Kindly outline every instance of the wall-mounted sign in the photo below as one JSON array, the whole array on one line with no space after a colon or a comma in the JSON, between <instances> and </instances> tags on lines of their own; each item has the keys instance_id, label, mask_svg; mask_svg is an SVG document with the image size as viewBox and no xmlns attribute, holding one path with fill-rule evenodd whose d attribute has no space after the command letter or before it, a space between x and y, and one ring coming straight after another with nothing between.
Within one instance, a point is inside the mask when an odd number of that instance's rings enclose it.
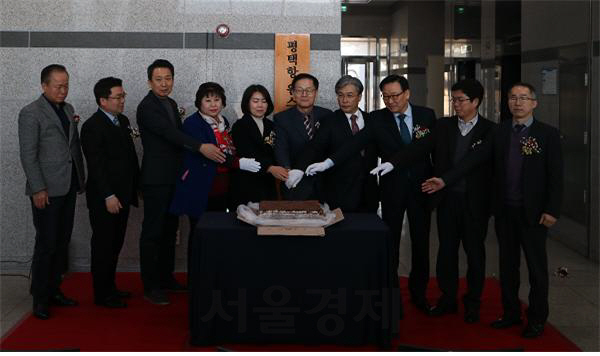
<instances>
[{"instance_id":1,"label":"wall-mounted sign","mask_svg":"<svg viewBox=\"0 0 600 356\"><path fill-rule=\"evenodd\" d=\"M275 34L275 90L274 94L275 100L275 113L297 105L293 99L291 83L296 74L310 72L310 34Z\"/></svg>"},{"instance_id":2,"label":"wall-mounted sign","mask_svg":"<svg viewBox=\"0 0 600 356\"><path fill-rule=\"evenodd\" d=\"M558 88L558 68L543 68L541 72L542 86L542 94L547 95L556 95L558 92L557 88Z\"/></svg>"}]
</instances>

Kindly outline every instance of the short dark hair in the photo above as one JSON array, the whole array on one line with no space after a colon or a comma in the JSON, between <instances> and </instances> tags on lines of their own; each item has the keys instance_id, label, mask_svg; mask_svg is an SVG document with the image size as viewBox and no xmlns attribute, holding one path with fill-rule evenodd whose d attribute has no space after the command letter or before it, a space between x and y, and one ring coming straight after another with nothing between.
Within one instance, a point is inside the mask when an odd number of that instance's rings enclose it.
<instances>
[{"instance_id":1,"label":"short dark hair","mask_svg":"<svg viewBox=\"0 0 600 356\"><path fill-rule=\"evenodd\" d=\"M63 72L68 74L67 70L66 70L65 66L58 64L51 64L42 69L41 74L41 82L42 84L46 83L47 84L49 82L50 78L52 72Z\"/></svg>"},{"instance_id":2,"label":"short dark hair","mask_svg":"<svg viewBox=\"0 0 600 356\"><path fill-rule=\"evenodd\" d=\"M536 90L534 86L531 84L524 82L517 82L510 87L507 93L508 95L513 88L518 86L527 88L530 92L533 99L537 100Z\"/></svg>"},{"instance_id":3,"label":"short dark hair","mask_svg":"<svg viewBox=\"0 0 600 356\"><path fill-rule=\"evenodd\" d=\"M107 77L99 80L95 85L93 89L97 105L100 105L100 98L104 98L106 99L110 96L112 87L122 87L122 80L118 78L112 77Z\"/></svg>"},{"instance_id":4,"label":"short dark hair","mask_svg":"<svg viewBox=\"0 0 600 356\"><path fill-rule=\"evenodd\" d=\"M295 76L292 81L291 86L294 89L296 84L299 80L308 79L312 80L314 88L318 90L319 86L319 82L317 78L310 74L306 73L300 73Z\"/></svg>"},{"instance_id":5,"label":"short dark hair","mask_svg":"<svg viewBox=\"0 0 600 356\"><path fill-rule=\"evenodd\" d=\"M470 101L472 101L475 99L479 99L477 107L481 105L483 99L484 93L484 89L482 85L478 80L474 79L465 79L457 82L451 87L451 91L458 91L458 90L462 91L465 95L469 97Z\"/></svg>"},{"instance_id":6,"label":"short dark hair","mask_svg":"<svg viewBox=\"0 0 600 356\"><path fill-rule=\"evenodd\" d=\"M250 100L253 94L257 92L261 93L264 97L267 103L267 110L265 113L265 117L271 114L274 109L274 105L272 101L271 97L267 89L263 86L259 84L253 84L246 88L243 94L241 105L241 109L244 114L250 115Z\"/></svg>"},{"instance_id":7,"label":"short dark hair","mask_svg":"<svg viewBox=\"0 0 600 356\"><path fill-rule=\"evenodd\" d=\"M408 81L405 77L395 74L391 74L393 75L389 75L382 80L379 85L379 89L382 91L384 86L391 83L396 82L400 84L402 90L405 91L409 89L409 85Z\"/></svg>"},{"instance_id":8,"label":"short dark hair","mask_svg":"<svg viewBox=\"0 0 600 356\"><path fill-rule=\"evenodd\" d=\"M207 97L212 95L220 97L225 108L226 104L226 99L225 92L222 86L217 83L213 82L206 82L201 84L198 89L196 93L195 106L200 110L201 106L201 102L204 97Z\"/></svg>"},{"instance_id":9,"label":"short dark hair","mask_svg":"<svg viewBox=\"0 0 600 356\"><path fill-rule=\"evenodd\" d=\"M162 59L156 59L152 64L148 66L147 70L148 80L152 80L152 76L154 69L159 68L168 68L170 71L172 76L174 77L174 67L168 60Z\"/></svg>"}]
</instances>

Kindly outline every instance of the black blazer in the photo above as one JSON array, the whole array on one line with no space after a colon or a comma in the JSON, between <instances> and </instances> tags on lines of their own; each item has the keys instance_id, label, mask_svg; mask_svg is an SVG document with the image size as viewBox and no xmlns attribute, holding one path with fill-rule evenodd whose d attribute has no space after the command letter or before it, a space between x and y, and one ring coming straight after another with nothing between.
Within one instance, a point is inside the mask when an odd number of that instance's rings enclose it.
<instances>
[{"instance_id":1,"label":"black blazer","mask_svg":"<svg viewBox=\"0 0 600 356\"><path fill-rule=\"evenodd\" d=\"M175 117L175 125L170 119L167 111L156 96L150 91L138 105L136 119L139 127L144 151L142 161L142 184L175 184L183 158L183 148L193 152L197 152L201 143L181 131L182 124L180 119L176 102L170 98L168 99L173 108Z\"/></svg>"},{"instance_id":2,"label":"black blazer","mask_svg":"<svg viewBox=\"0 0 600 356\"><path fill-rule=\"evenodd\" d=\"M369 113L370 118L364 128L339 150L330 157L336 165L344 162L371 143L375 144L376 154L385 162L390 162L393 156L408 147L401 139L400 132L393 113L386 108ZM408 167L396 169L380 178L381 200L389 204L396 205L398 196L404 196L407 189L416 189L420 190L420 186L423 181L431 176L432 170L430 155L427 151L421 155ZM413 142L420 140L427 139L433 131L436 120L435 114L432 109L411 104L413 120L413 127L417 125L422 128L422 132L429 131L418 139L413 132Z\"/></svg>"},{"instance_id":3,"label":"black blazer","mask_svg":"<svg viewBox=\"0 0 600 356\"><path fill-rule=\"evenodd\" d=\"M556 218L560 217L563 189L563 163L559 131L555 128L534 119L529 129L528 137L536 140L541 152L523 156L522 179L523 203L529 224L538 224L542 213L547 213ZM495 216L503 215L506 190L505 180L506 176L506 162L512 124L512 120L507 120L501 123L497 132L494 137L494 171L495 185L493 201Z\"/></svg>"},{"instance_id":4,"label":"black blazer","mask_svg":"<svg viewBox=\"0 0 600 356\"><path fill-rule=\"evenodd\" d=\"M139 180L139 169L138 160L132 138L130 123L127 117L123 115L118 115L120 126L115 126L104 112L98 110L82 125L81 134L81 141L88 168L88 177L86 191L87 207L105 207L105 198L113 194L118 198L124 208L130 205L137 206L137 192Z\"/></svg>"},{"instance_id":5,"label":"black blazer","mask_svg":"<svg viewBox=\"0 0 600 356\"><path fill-rule=\"evenodd\" d=\"M304 114L299 111L295 106L291 108L274 115L274 128L276 137L274 150L276 161L281 167L292 168L296 163L296 161L309 142L309 138L304 125ZM314 105L312 112L312 117L315 123L315 135L323 123L323 119L331 114L331 110Z\"/></svg>"},{"instance_id":6,"label":"black blazer","mask_svg":"<svg viewBox=\"0 0 600 356\"><path fill-rule=\"evenodd\" d=\"M324 199L332 209L339 207L345 212L353 212L362 211L377 212L379 197L376 177L368 173L377 165L377 156L374 144L370 142L362 152L358 152L352 157L328 170L323 174L324 186ZM352 139L353 135L346 114L338 109L326 118L311 143L301 156L294 168L304 171L311 163L321 161L327 158ZM370 119L369 114L361 111L366 126Z\"/></svg>"},{"instance_id":7,"label":"black blazer","mask_svg":"<svg viewBox=\"0 0 600 356\"><path fill-rule=\"evenodd\" d=\"M446 184L446 188L432 195L431 200L432 209L436 207L452 186L464 177L466 181L467 189L466 193L469 210L473 216L485 219L489 217L491 196L490 189L490 184L492 177L491 147L496 124L479 115L477 124L472 128L468 154L455 166L454 159L457 137L460 133L458 126L458 116L453 116L448 118L441 118L436 123L434 133L427 141L422 141L432 149L433 167L433 175L442 178ZM409 156L410 150L403 150L390 161L396 168L415 158ZM420 153L418 149L413 151Z\"/></svg>"},{"instance_id":8,"label":"black blazer","mask_svg":"<svg viewBox=\"0 0 600 356\"><path fill-rule=\"evenodd\" d=\"M232 170L232 182L231 186L233 198L235 205L248 203L249 201L256 202L263 200L272 200L276 198L275 183L275 179L267 170L270 166L275 165L275 160L273 148L273 123L270 119L264 118L263 121L264 129L262 135L252 116L246 114L234 123L231 132L238 157L253 158L261 164L261 168L259 172L255 173L239 170Z\"/></svg>"}]
</instances>

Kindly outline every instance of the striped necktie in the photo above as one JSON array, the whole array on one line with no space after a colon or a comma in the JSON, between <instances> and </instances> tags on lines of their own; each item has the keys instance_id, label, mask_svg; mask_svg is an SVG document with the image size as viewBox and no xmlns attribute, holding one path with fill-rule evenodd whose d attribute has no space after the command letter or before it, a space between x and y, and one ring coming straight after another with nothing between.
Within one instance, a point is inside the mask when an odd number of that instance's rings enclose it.
<instances>
[{"instance_id":1,"label":"striped necktie","mask_svg":"<svg viewBox=\"0 0 600 356\"><path fill-rule=\"evenodd\" d=\"M313 136L314 136L313 127L311 124L310 115L311 114L306 114L304 117L304 124L309 140L312 140Z\"/></svg>"}]
</instances>

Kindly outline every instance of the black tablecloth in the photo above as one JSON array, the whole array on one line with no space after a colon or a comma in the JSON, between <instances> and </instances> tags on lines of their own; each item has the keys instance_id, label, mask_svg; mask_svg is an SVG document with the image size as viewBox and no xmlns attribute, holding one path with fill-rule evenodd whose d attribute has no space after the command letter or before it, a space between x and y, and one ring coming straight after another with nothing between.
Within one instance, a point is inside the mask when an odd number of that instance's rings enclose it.
<instances>
[{"instance_id":1,"label":"black tablecloth","mask_svg":"<svg viewBox=\"0 0 600 356\"><path fill-rule=\"evenodd\" d=\"M205 213L199 221L192 241L190 283L190 332L192 345L204 345L226 343L288 343L311 344L320 343L353 344L375 343L383 347L389 346L392 336L397 334L400 299L391 264L392 245L389 228L374 214L347 214L344 220L326 229L326 237L291 237L279 236L269 237L257 236L255 227L237 220L235 214L217 213Z\"/></svg>"}]
</instances>

